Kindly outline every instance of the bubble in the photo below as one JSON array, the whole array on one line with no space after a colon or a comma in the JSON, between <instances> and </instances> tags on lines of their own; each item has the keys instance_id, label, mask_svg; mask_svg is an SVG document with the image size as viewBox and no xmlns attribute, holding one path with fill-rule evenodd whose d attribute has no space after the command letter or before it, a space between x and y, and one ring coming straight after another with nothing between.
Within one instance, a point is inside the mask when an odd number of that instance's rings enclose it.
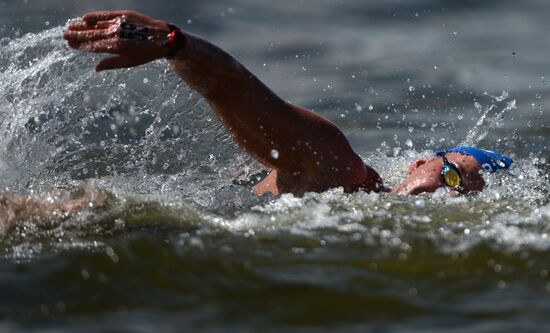
<instances>
[{"instance_id":1,"label":"bubble","mask_svg":"<svg viewBox=\"0 0 550 333\"><path fill-rule=\"evenodd\" d=\"M371 112L374 108L373 105L369 105L368 108Z\"/></svg>"},{"instance_id":2,"label":"bubble","mask_svg":"<svg viewBox=\"0 0 550 333\"><path fill-rule=\"evenodd\" d=\"M415 87L413 86L411 86L407 89L411 92L414 92L415 91Z\"/></svg>"},{"instance_id":3,"label":"bubble","mask_svg":"<svg viewBox=\"0 0 550 333\"><path fill-rule=\"evenodd\" d=\"M277 159L279 158L279 152L277 150L273 149L274 150L271 150L270 154L272 158L276 160Z\"/></svg>"}]
</instances>

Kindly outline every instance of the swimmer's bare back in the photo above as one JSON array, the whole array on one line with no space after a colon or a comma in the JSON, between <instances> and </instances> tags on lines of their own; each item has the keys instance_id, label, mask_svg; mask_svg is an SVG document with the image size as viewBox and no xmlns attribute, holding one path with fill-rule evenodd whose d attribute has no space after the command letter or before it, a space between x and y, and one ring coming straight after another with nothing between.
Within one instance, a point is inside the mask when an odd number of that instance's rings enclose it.
<instances>
[{"instance_id":1,"label":"swimmer's bare back","mask_svg":"<svg viewBox=\"0 0 550 333\"><path fill-rule=\"evenodd\" d=\"M268 192L277 195L285 193L300 195L306 192L320 192L335 187L343 187L347 193L359 190L376 191L382 189L382 182L376 171L363 163L361 159L353 150L340 130L328 120L310 111L290 104L281 99L242 65L224 51L201 37L179 30L163 21L157 20L135 12L125 11L87 13L81 20L70 23L64 36L70 47L88 52L113 54L113 56L98 62L96 71L133 67L168 56L171 64L176 73L207 100L241 147L272 171L265 180L254 187L258 196ZM177 43L169 39L177 36Z\"/></svg>"}]
</instances>

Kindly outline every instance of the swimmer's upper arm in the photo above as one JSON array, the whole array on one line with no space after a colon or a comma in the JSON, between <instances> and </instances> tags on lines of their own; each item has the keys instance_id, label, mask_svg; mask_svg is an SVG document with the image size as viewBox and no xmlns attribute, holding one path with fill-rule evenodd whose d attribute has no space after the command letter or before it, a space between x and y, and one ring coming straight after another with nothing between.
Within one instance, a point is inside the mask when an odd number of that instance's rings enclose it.
<instances>
[{"instance_id":1,"label":"swimmer's upper arm","mask_svg":"<svg viewBox=\"0 0 550 333\"><path fill-rule=\"evenodd\" d=\"M175 70L189 85L202 94L217 113L226 127L230 130L239 144L259 161L268 167L276 169L285 174L318 177L324 176L339 179L339 175L353 171L357 173L364 169L361 159L353 151L344 135L336 126L326 119L308 110L291 105L280 98L235 59L224 51L200 37L185 33L187 40L186 46L171 62ZM345 186L338 180L336 186Z\"/></svg>"}]
</instances>

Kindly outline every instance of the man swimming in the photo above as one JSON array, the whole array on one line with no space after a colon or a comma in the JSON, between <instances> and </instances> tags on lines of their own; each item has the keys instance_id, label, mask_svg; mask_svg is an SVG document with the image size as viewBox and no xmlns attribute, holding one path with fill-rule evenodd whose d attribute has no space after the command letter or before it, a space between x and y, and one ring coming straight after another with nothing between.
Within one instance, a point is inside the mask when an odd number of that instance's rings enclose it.
<instances>
[{"instance_id":1,"label":"man swimming","mask_svg":"<svg viewBox=\"0 0 550 333\"><path fill-rule=\"evenodd\" d=\"M364 162L353 150L342 132L328 120L310 111L284 101L226 52L200 37L183 31L173 25L130 11L110 11L85 14L81 20L70 23L64 37L71 48L94 53L108 53L114 55L99 62L96 67L97 71L133 67L163 58L168 60L177 74L206 99L238 144L261 163L271 169L269 175L253 189L259 195L270 193L277 195L288 193L300 196L307 192L320 192L336 187L342 187L345 192L386 190L378 173ZM438 187L450 187L454 194L482 190L484 182L480 173L483 169L485 156L491 160L490 164L507 167L503 157L493 152L483 151L469 148L439 152L430 160L419 160L410 167L408 178L391 193L402 195L416 194L435 191Z\"/></svg>"},{"instance_id":2,"label":"man swimming","mask_svg":"<svg viewBox=\"0 0 550 333\"><path fill-rule=\"evenodd\" d=\"M494 173L500 170L509 168L513 160L494 151L485 150L473 147L459 147L453 149L436 151L431 159L421 159L412 164L409 168L408 173L408 177L396 188L391 191L392 194L405 195L413 195L425 192L433 192L441 187L446 187L450 189L452 195L464 194L473 191L481 191L486 184L481 173Z\"/></svg>"}]
</instances>

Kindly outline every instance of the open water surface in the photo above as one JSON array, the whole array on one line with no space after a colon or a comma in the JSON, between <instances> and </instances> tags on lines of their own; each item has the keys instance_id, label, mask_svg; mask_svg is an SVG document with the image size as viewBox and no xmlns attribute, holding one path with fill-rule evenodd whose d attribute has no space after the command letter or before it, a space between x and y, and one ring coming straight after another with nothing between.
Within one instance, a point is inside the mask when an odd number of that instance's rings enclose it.
<instances>
[{"instance_id":1,"label":"open water surface","mask_svg":"<svg viewBox=\"0 0 550 333\"><path fill-rule=\"evenodd\" d=\"M304 1L116 1L11 1L1 0L0 13L0 186L4 191L33 196L45 202L77 197L83 192L105 198L105 205L68 218L62 216L28 220L14 229L3 229L0 240L0 331L11 332L253 332L465 332L548 332L550 328L550 278L549 113L550 45L547 39L549 3L542 1ZM83 55L66 48L61 37L65 22L89 10L132 8L175 23L226 48L284 98L326 116L342 128L356 150L394 187L404 178L408 164L435 149L467 144L500 150L516 159L511 172L488 177L485 192L455 199L442 190L430 195L403 198L380 194L345 194L339 189L303 197L255 197L242 183L263 169L236 147L207 104L160 61L134 69L96 74L93 69L100 56Z\"/></svg>"}]
</instances>

